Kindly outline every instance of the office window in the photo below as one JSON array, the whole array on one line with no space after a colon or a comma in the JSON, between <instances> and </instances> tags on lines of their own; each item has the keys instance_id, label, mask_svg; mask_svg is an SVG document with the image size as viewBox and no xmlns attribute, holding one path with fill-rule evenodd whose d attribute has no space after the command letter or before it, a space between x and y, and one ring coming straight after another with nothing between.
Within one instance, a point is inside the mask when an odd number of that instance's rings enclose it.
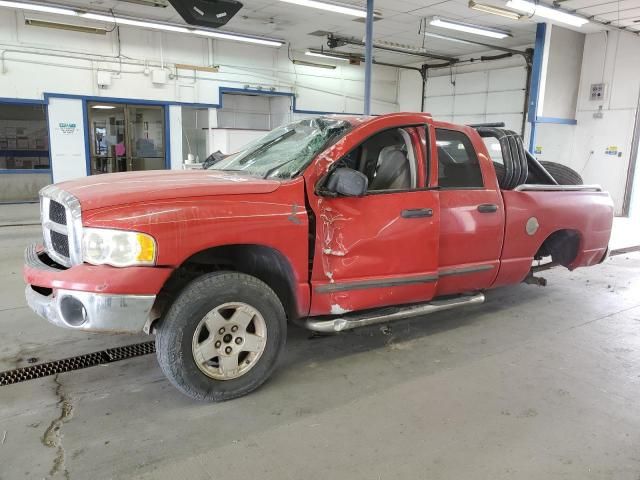
<instances>
[{"instance_id":1,"label":"office window","mask_svg":"<svg viewBox=\"0 0 640 480\"><path fill-rule=\"evenodd\" d=\"M4 170L46 170L50 168L49 153L49 144L46 105L8 104L2 103L0 107L0 173Z\"/></svg>"}]
</instances>

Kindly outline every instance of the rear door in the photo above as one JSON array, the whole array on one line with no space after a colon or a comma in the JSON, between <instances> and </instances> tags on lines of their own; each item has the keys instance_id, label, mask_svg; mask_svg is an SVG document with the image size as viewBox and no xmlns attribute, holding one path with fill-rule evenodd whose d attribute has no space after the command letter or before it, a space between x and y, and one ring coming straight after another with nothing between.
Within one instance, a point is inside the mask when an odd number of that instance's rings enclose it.
<instances>
[{"instance_id":1,"label":"rear door","mask_svg":"<svg viewBox=\"0 0 640 480\"><path fill-rule=\"evenodd\" d=\"M426 138L417 129L425 127L403 126L379 131L372 135L364 131L354 131L351 135L358 136L352 149L338 161L338 168L344 166L359 170L369 177L369 189L366 195L358 198L342 197L321 197L312 192L309 196L310 206L314 213L316 225L315 251L312 272L312 300L311 315L340 314L349 311L399 304L426 301L432 298L436 292L438 261L439 207L437 190L427 188Z\"/></svg>"},{"instance_id":2,"label":"rear door","mask_svg":"<svg viewBox=\"0 0 640 480\"><path fill-rule=\"evenodd\" d=\"M439 279L437 294L441 295L488 288L497 276L502 247L504 227L504 207L494 171L483 142L477 135L472 135L468 128L444 124L431 129L433 154L437 159L437 176L440 196L440 236L438 270Z\"/></svg>"}]
</instances>

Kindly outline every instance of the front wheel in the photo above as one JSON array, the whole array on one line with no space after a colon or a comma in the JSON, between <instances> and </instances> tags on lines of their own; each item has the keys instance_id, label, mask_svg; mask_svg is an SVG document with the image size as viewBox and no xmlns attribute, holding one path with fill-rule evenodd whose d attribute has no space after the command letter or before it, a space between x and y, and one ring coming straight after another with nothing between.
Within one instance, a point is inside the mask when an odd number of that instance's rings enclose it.
<instances>
[{"instance_id":1,"label":"front wheel","mask_svg":"<svg viewBox=\"0 0 640 480\"><path fill-rule=\"evenodd\" d=\"M247 394L260 386L272 373L286 340L286 317L282 304L271 288L256 278L245 274L229 272L217 272L204 275L194 280L182 291L158 326L156 336L157 356L161 369L174 386L191 398L214 402L227 400Z\"/></svg>"}]
</instances>

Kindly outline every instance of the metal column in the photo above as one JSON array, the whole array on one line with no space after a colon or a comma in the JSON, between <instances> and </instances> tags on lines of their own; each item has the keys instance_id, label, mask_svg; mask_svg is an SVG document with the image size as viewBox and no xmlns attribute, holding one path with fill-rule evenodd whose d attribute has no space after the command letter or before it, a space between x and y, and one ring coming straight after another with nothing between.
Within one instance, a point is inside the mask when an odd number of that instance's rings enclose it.
<instances>
[{"instance_id":1,"label":"metal column","mask_svg":"<svg viewBox=\"0 0 640 480\"><path fill-rule=\"evenodd\" d=\"M365 81L364 104L364 115L370 115L371 111L370 105L371 101L371 88L372 66L373 38L373 27L374 5L374 0L367 0L366 32L365 43Z\"/></svg>"}]
</instances>

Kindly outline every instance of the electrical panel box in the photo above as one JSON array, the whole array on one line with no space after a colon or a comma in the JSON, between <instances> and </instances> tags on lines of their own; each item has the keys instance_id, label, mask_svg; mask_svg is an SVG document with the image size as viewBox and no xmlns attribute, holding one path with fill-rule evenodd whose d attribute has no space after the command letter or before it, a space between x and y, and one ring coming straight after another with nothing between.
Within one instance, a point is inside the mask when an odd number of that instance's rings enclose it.
<instances>
[{"instance_id":1,"label":"electrical panel box","mask_svg":"<svg viewBox=\"0 0 640 480\"><path fill-rule=\"evenodd\" d=\"M605 91L605 84L603 83L599 83L595 84L591 84L590 91L590 100L595 101L603 100L604 99Z\"/></svg>"},{"instance_id":2,"label":"electrical panel box","mask_svg":"<svg viewBox=\"0 0 640 480\"><path fill-rule=\"evenodd\" d=\"M97 74L97 83L99 88L106 88L110 86L112 82L112 77L111 72L103 71L98 71Z\"/></svg>"},{"instance_id":3,"label":"electrical panel box","mask_svg":"<svg viewBox=\"0 0 640 480\"><path fill-rule=\"evenodd\" d=\"M159 85L163 85L167 83L168 82L168 78L167 71L165 70L152 70L151 75L151 80L153 84Z\"/></svg>"}]
</instances>

